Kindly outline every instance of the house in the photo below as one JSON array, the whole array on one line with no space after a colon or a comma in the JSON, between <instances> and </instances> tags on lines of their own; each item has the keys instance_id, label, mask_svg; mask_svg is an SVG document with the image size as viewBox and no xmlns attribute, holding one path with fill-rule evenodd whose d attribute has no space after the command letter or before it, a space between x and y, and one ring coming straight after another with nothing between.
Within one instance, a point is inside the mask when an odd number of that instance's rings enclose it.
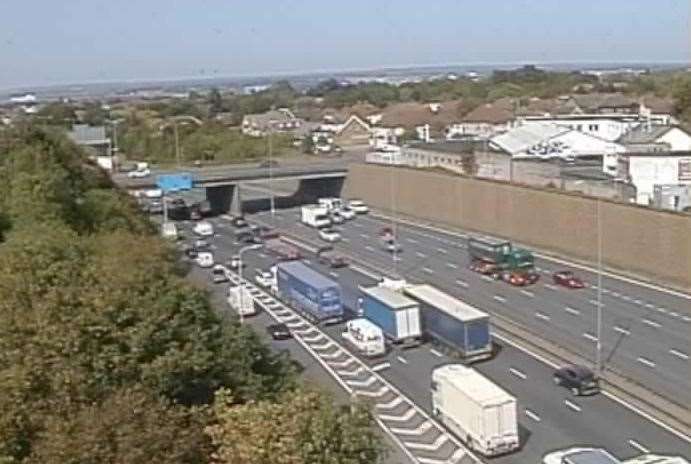
<instances>
[{"instance_id":1,"label":"house","mask_svg":"<svg viewBox=\"0 0 691 464\"><path fill-rule=\"evenodd\" d=\"M678 211L691 212L691 185L675 184L670 185L654 185L652 205L657 208Z\"/></svg>"},{"instance_id":2,"label":"house","mask_svg":"<svg viewBox=\"0 0 691 464\"><path fill-rule=\"evenodd\" d=\"M369 145L372 132L370 125L357 115L351 115L346 121L335 135L334 138L334 142L338 145L343 147L348 146L362 146Z\"/></svg>"},{"instance_id":3,"label":"house","mask_svg":"<svg viewBox=\"0 0 691 464\"><path fill-rule=\"evenodd\" d=\"M637 115L640 108L640 103L634 98L625 95L621 93L596 93L592 94L573 95L571 98L582 114L620 114Z\"/></svg>"},{"instance_id":4,"label":"house","mask_svg":"<svg viewBox=\"0 0 691 464\"><path fill-rule=\"evenodd\" d=\"M667 125L673 125L679 123L674 116L675 110L674 100L667 98L663 98L652 95L645 95L639 101L639 113L641 117L654 124Z\"/></svg>"},{"instance_id":5,"label":"house","mask_svg":"<svg viewBox=\"0 0 691 464\"><path fill-rule=\"evenodd\" d=\"M682 185L687 186L691 185L691 151L684 152L643 152L635 153L629 152L619 155L618 161L617 177L625 179L636 187L636 203L648 206L654 200L655 186L670 185Z\"/></svg>"},{"instance_id":6,"label":"house","mask_svg":"<svg viewBox=\"0 0 691 464\"><path fill-rule=\"evenodd\" d=\"M107 170L112 170L114 166L114 158L112 150L111 140L107 135L105 126L91 126L84 124L75 124L67 135L73 142L82 147L95 159L98 165Z\"/></svg>"},{"instance_id":7,"label":"house","mask_svg":"<svg viewBox=\"0 0 691 464\"><path fill-rule=\"evenodd\" d=\"M411 102L392 104L383 109L380 125L404 130L404 134L414 134L420 139L428 142L446 133L446 128L461 122L465 108L462 100L448 100L448 101L425 103Z\"/></svg>"},{"instance_id":8,"label":"house","mask_svg":"<svg viewBox=\"0 0 691 464\"><path fill-rule=\"evenodd\" d=\"M270 132L289 132L294 131L302 125L302 120L298 119L289 109L284 108L276 110L271 110L266 113L245 115L242 122L242 133L249 136L258 137L264 136Z\"/></svg>"},{"instance_id":9,"label":"house","mask_svg":"<svg viewBox=\"0 0 691 464\"><path fill-rule=\"evenodd\" d=\"M478 106L463 117L460 122L449 125L446 130L446 138L450 140L458 138L488 139L498 134L505 132L514 126L514 112L512 106L504 101L499 101Z\"/></svg>"}]
</instances>

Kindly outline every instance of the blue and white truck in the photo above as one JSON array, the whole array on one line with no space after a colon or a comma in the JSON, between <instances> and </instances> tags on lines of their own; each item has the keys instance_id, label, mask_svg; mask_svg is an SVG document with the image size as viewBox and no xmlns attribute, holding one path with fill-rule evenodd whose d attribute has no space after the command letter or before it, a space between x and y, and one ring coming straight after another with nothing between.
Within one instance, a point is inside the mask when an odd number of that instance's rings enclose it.
<instances>
[{"instance_id":1,"label":"blue and white truck","mask_svg":"<svg viewBox=\"0 0 691 464\"><path fill-rule=\"evenodd\" d=\"M300 261L289 261L276 264L276 277L278 294L284 301L299 311L309 320L316 323L336 323L343 320L343 308L341 296L341 290L339 284L310 268Z\"/></svg>"},{"instance_id":2,"label":"blue and white truck","mask_svg":"<svg viewBox=\"0 0 691 464\"><path fill-rule=\"evenodd\" d=\"M381 286L367 288L361 288L362 296L361 307L364 317L380 327L386 336L392 343L415 344L419 343L421 335L419 303L390 288Z\"/></svg>"},{"instance_id":3,"label":"blue and white truck","mask_svg":"<svg viewBox=\"0 0 691 464\"><path fill-rule=\"evenodd\" d=\"M476 361L492 357L492 343L490 331L490 316L458 299L445 293L430 285L422 284L420 285L408 285L403 288L403 293L410 298L419 303L424 335L430 338L457 353L467 361Z\"/></svg>"}]
</instances>

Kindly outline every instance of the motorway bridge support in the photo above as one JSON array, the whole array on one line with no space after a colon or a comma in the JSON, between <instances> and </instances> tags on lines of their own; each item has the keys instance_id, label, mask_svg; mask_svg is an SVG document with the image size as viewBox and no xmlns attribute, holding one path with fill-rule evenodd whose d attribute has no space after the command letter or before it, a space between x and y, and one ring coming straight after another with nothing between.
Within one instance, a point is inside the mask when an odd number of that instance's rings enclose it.
<instances>
[{"instance_id":1,"label":"motorway bridge support","mask_svg":"<svg viewBox=\"0 0 691 464\"><path fill-rule=\"evenodd\" d=\"M294 195L295 200L300 204L309 203L316 203L318 198L329 197L340 197L344 185L345 177L333 177L327 178L304 179L300 181L298 189Z\"/></svg>"},{"instance_id":2,"label":"motorway bridge support","mask_svg":"<svg viewBox=\"0 0 691 464\"><path fill-rule=\"evenodd\" d=\"M224 185L220 186L206 187L206 198L209 203L213 215L227 214L232 211L232 209L240 209L237 199L239 196L239 189L237 185ZM235 208L233 206L235 202Z\"/></svg>"}]
</instances>

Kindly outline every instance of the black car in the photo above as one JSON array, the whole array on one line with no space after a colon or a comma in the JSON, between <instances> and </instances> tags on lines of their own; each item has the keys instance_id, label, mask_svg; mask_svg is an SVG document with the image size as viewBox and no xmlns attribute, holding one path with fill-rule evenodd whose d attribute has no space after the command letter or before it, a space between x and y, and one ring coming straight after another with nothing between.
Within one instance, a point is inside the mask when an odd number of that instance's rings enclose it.
<instances>
[{"instance_id":1,"label":"black car","mask_svg":"<svg viewBox=\"0 0 691 464\"><path fill-rule=\"evenodd\" d=\"M574 365L569 365L560 368L555 372L553 378L555 384L569 389L575 396L584 395L591 395L599 392L599 385L598 380L593 372L588 368L584 366Z\"/></svg>"},{"instance_id":2,"label":"black car","mask_svg":"<svg viewBox=\"0 0 691 464\"><path fill-rule=\"evenodd\" d=\"M289 329L285 324L280 323L278 324L272 324L267 327L267 333L275 340L284 340L292 338L292 335Z\"/></svg>"},{"instance_id":3,"label":"black car","mask_svg":"<svg viewBox=\"0 0 691 464\"><path fill-rule=\"evenodd\" d=\"M196 259L196 258L198 254L198 250L192 245L188 245L183 248L183 250L184 254L190 259Z\"/></svg>"}]
</instances>

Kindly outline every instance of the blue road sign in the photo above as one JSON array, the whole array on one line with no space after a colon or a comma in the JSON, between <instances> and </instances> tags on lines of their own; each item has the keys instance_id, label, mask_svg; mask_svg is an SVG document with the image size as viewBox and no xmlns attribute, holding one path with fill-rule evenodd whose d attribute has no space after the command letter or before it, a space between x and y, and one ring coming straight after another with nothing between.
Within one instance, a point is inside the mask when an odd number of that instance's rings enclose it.
<instances>
[{"instance_id":1,"label":"blue road sign","mask_svg":"<svg viewBox=\"0 0 691 464\"><path fill-rule=\"evenodd\" d=\"M156 184L163 192L174 192L182 190L188 190L192 189L193 179L191 174L187 173L180 173L178 174L174 174L158 175L156 178Z\"/></svg>"}]
</instances>

